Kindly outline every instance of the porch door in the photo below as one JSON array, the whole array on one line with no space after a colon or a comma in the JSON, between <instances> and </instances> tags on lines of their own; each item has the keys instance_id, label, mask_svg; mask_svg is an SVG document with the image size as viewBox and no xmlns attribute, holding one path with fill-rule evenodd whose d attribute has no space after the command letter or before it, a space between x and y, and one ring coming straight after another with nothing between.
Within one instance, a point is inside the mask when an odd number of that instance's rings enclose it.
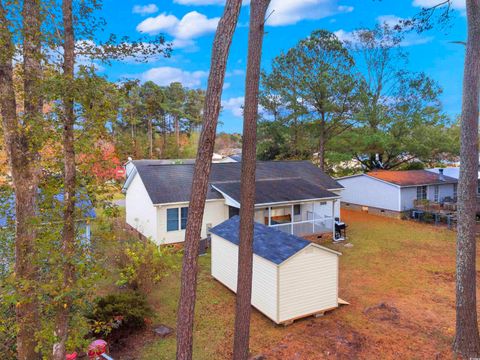
<instances>
[{"instance_id":1,"label":"porch door","mask_svg":"<svg viewBox=\"0 0 480 360\"><path fill-rule=\"evenodd\" d=\"M237 215L239 215L239 211L240 209L235 207L229 206L229 218L231 218Z\"/></svg>"}]
</instances>

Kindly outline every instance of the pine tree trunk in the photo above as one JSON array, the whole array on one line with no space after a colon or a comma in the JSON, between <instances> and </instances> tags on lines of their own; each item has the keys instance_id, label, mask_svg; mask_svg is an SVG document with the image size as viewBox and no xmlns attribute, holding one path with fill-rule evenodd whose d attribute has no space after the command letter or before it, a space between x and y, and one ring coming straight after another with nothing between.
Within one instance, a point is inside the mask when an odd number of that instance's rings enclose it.
<instances>
[{"instance_id":1,"label":"pine tree trunk","mask_svg":"<svg viewBox=\"0 0 480 360\"><path fill-rule=\"evenodd\" d=\"M179 121L179 117L180 116L176 115L174 117L174 127L176 144L177 154L178 156L178 153L180 145L180 134Z\"/></svg>"},{"instance_id":2,"label":"pine tree trunk","mask_svg":"<svg viewBox=\"0 0 480 360\"><path fill-rule=\"evenodd\" d=\"M74 38L72 4L72 0L63 0L62 5L64 32L64 62L63 67L64 87L64 132L63 136L64 158L64 213L61 251L64 264L63 265L63 288L66 293L71 289L74 283L75 269L73 263L73 258L75 251L75 209L76 175L74 141L74 94L73 90L74 68ZM55 335L57 340L54 344L53 349L53 359L58 360L64 360L66 352L66 343L68 336L68 327L70 310L72 303L72 299L67 295L60 303L57 309L55 329Z\"/></svg>"},{"instance_id":3,"label":"pine tree trunk","mask_svg":"<svg viewBox=\"0 0 480 360\"><path fill-rule=\"evenodd\" d=\"M256 142L259 86L262 47L263 41L265 16L270 0L252 0L250 4L250 28L249 32L244 115L242 150L240 226L239 234L240 238L238 260L236 307L233 360L247 360L249 353L249 341L251 310L253 246L254 211L255 201Z\"/></svg>"},{"instance_id":4,"label":"pine tree trunk","mask_svg":"<svg viewBox=\"0 0 480 360\"><path fill-rule=\"evenodd\" d=\"M466 0L468 34L464 70L461 133L460 175L458 191L457 261L456 276L456 333L453 348L456 353L465 357L476 358L480 357L480 343L477 318L476 293L476 199L479 163L478 162L478 132L480 77L480 0Z\"/></svg>"},{"instance_id":5,"label":"pine tree trunk","mask_svg":"<svg viewBox=\"0 0 480 360\"><path fill-rule=\"evenodd\" d=\"M149 158L151 159L153 156L153 132L152 123L152 119L148 119L147 123L148 129L149 147Z\"/></svg>"},{"instance_id":6,"label":"pine tree trunk","mask_svg":"<svg viewBox=\"0 0 480 360\"><path fill-rule=\"evenodd\" d=\"M325 169L325 137L323 133L323 132L320 134L319 141L318 157L319 161L320 169L323 170Z\"/></svg>"},{"instance_id":7,"label":"pine tree trunk","mask_svg":"<svg viewBox=\"0 0 480 360\"><path fill-rule=\"evenodd\" d=\"M22 123L18 117L16 111L17 106L13 81L13 45L6 13L2 3L0 3L0 42L4 45L0 54L0 104L4 134L4 138L9 160L15 194L16 227L15 232L15 283L19 285L16 290L18 298L16 309L17 341L17 360L30 360L40 358L40 354L36 353L35 348L36 344L35 337L39 321L38 310L38 303L35 297L38 274L36 265L36 230L32 223L35 213L39 176L38 156L37 147L33 145L30 136L26 127L38 120L41 115L42 105L42 99L39 84L41 76L40 49L40 10L38 1L25 0L23 6L23 54L24 110Z\"/></svg>"},{"instance_id":8,"label":"pine tree trunk","mask_svg":"<svg viewBox=\"0 0 480 360\"><path fill-rule=\"evenodd\" d=\"M213 44L209 77L205 99L203 123L195 165L185 238L183 263L182 268L180 296L177 317L177 345L176 360L191 360L193 349L193 328L196 293L199 242L201 234L204 208L207 192L215 139L217 122L221 106L221 98L225 75L228 56L233 34L237 23L241 5L241 0L227 0L224 12L219 22Z\"/></svg>"}]
</instances>

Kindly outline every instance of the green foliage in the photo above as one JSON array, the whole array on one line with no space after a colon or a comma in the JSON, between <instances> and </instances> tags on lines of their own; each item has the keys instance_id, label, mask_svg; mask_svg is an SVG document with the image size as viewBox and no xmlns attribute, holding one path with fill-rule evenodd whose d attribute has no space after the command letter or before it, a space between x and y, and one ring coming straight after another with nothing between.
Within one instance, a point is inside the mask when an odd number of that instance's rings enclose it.
<instances>
[{"instance_id":1,"label":"green foliage","mask_svg":"<svg viewBox=\"0 0 480 360\"><path fill-rule=\"evenodd\" d=\"M137 239L133 239L127 241L120 247L119 252L116 256L116 265L119 276L117 285L121 286L125 285L134 290L140 290L145 293L149 293L152 289L154 285L158 283L172 271L176 269L180 254L172 248L157 246L149 240L141 241Z\"/></svg>"},{"instance_id":2,"label":"green foliage","mask_svg":"<svg viewBox=\"0 0 480 360\"><path fill-rule=\"evenodd\" d=\"M0 350L1 358L7 360L12 360L16 359L16 339L15 310L14 306L11 302L6 300L0 292Z\"/></svg>"},{"instance_id":3,"label":"green foliage","mask_svg":"<svg viewBox=\"0 0 480 360\"><path fill-rule=\"evenodd\" d=\"M109 335L112 331L117 330L132 331L142 329L146 326L146 321L152 316L153 312L148 304L144 295L138 292L132 291L125 291L120 293L110 294L96 299L92 308L85 316L89 320L92 334Z\"/></svg>"}]
</instances>

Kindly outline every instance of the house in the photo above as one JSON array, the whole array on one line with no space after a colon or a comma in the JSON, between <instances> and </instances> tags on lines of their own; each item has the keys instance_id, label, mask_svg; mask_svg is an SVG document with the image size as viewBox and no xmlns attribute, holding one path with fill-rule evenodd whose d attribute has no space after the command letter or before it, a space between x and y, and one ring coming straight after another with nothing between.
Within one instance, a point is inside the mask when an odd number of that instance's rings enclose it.
<instances>
[{"instance_id":1,"label":"house","mask_svg":"<svg viewBox=\"0 0 480 360\"><path fill-rule=\"evenodd\" d=\"M90 198L85 194L79 193L75 204L76 210L76 230L79 237L85 241L90 242L91 238L91 220L96 219L96 213ZM64 200L64 196L62 192L53 196L48 202L53 207L47 211L39 211L38 218L43 225L47 225L63 221L63 211L62 204ZM0 229L4 229L9 230L13 229L15 221L15 200L13 195L6 198L0 208Z\"/></svg>"},{"instance_id":2,"label":"house","mask_svg":"<svg viewBox=\"0 0 480 360\"><path fill-rule=\"evenodd\" d=\"M274 227L282 231L301 236L315 234L334 234L334 217L340 217L340 194L343 187L317 167L307 161L258 161L256 172L255 221ZM123 189L126 194L126 223L157 244L181 243L184 239L194 168L194 164L166 164L160 160L132 160L131 168ZM206 237L209 229L238 214L240 206L240 184L241 162L213 163L210 176L203 220L201 236Z\"/></svg>"},{"instance_id":3,"label":"house","mask_svg":"<svg viewBox=\"0 0 480 360\"><path fill-rule=\"evenodd\" d=\"M253 306L277 324L288 323L294 320L316 314L321 314L338 306L339 257L340 253L298 237L255 222L254 228L251 302ZM238 255L239 235L239 217L235 216L211 229L212 248L211 259L211 275L217 280L235 293L237 289Z\"/></svg>"},{"instance_id":4,"label":"house","mask_svg":"<svg viewBox=\"0 0 480 360\"><path fill-rule=\"evenodd\" d=\"M443 202L445 198L455 199L457 195L457 179L447 176L441 172L437 173L425 170L411 170L401 171L379 170L367 173L343 177L336 180L345 188L342 194L342 206L346 208L365 211L372 213L395 217L401 217L402 213L413 209L415 200L428 200L434 202Z\"/></svg>"},{"instance_id":5,"label":"house","mask_svg":"<svg viewBox=\"0 0 480 360\"><path fill-rule=\"evenodd\" d=\"M437 168L425 169L427 170L439 174L437 173L443 172L444 175L449 177L454 178L458 181L459 180L460 168L458 167L448 167L444 168ZM478 171L478 176L477 195L480 196L480 171Z\"/></svg>"}]
</instances>

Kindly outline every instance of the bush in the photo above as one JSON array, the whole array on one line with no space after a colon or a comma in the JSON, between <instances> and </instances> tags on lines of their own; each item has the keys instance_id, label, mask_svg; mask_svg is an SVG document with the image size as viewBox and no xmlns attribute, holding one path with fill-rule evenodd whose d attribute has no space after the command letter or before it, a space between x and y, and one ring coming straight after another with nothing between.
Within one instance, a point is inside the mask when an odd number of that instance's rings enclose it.
<instances>
[{"instance_id":1,"label":"bush","mask_svg":"<svg viewBox=\"0 0 480 360\"><path fill-rule=\"evenodd\" d=\"M120 277L116 284L119 286L127 286L133 290L139 290L148 294L152 289L154 285L160 281L173 270L177 268L179 263L179 253L172 248L164 247L159 247L147 240L143 241L136 239L134 241L130 241L120 247L120 252L117 256L116 266Z\"/></svg>"},{"instance_id":2,"label":"bush","mask_svg":"<svg viewBox=\"0 0 480 360\"><path fill-rule=\"evenodd\" d=\"M96 299L94 303L93 308L90 312L86 314L86 318L90 321L92 329L91 330L93 334L108 335L114 331L129 332L145 328L148 320L153 313L143 294L133 291L127 291L119 293L107 295Z\"/></svg>"}]
</instances>

